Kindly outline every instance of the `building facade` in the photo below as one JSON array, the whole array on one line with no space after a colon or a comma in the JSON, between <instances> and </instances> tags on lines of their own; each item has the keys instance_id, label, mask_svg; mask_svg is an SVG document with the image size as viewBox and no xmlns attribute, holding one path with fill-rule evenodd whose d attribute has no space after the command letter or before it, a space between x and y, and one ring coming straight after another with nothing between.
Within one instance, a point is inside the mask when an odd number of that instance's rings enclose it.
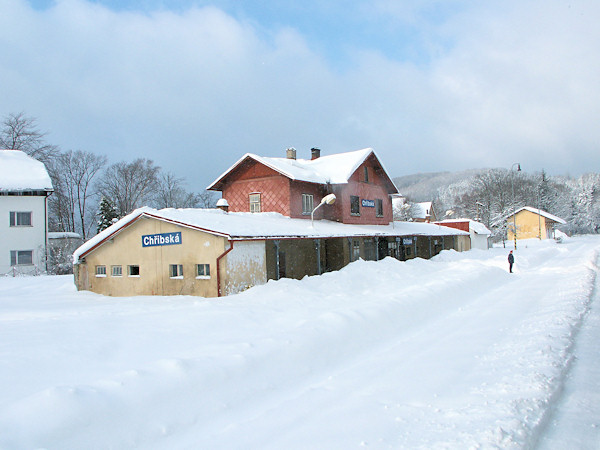
<instances>
[{"instance_id":1,"label":"building facade","mask_svg":"<svg viewBox=\"0 0 600 450\"><path fill-rule=\"evenodd\" d=\"M313 148L311 160L298 160L294 149L288 149L285 158L267 158L247 153L208 187L221 192L220 209L138 209L79 247L74 254L74 274L77 287L106 295L122 296L141 295L191 295L214 297L238 293L250 287L282 278L301 278L339 269L358 259L375 260L392 257L403 261L418 257L429 258L443 250L470 250L470 240L467 232L427 223L393 222L390 194L396 194L397 190L372 149L367 149L322 157L319 150ZM325 197L330 200L335 194L335 203L321 204Z\"/></svg>"},{"instance_id":2,"label":"building facade","mask_svg":"<svg viewBox=\"0 0 600 450\"><path fill-rule=\"evenodd\" d=\"M0 275L38 274L46 271L47 233L47 198L52 192L52 184L44 164L17 150L0 150L0 219Z\"/></svg>"},{"instance_id":3,"label":"building facade","mask_svg":"<svg viewBox=\"0 0 600 450\"><path fill-rule=\"evenodd\" d=\"M516 223L516 240L533 238L546 239L553 239L556 226L567 223L564 220L545 211L537 208L526 206L518 210L513 214L507 217L507 238L510 242L515 239L514 227Z\"/></svg>"}]
</instances>

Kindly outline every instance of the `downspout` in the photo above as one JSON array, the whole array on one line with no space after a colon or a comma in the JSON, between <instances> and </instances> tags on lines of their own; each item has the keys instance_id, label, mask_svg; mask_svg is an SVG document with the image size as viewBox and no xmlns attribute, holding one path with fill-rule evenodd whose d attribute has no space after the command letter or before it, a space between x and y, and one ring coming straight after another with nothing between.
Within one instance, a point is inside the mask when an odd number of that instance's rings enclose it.
<instances>
[{"instance_id":1,"label":"downspout","mask_svg":"<svg viewBox=\"0 0 600 450\"><path fill-rule=\"evenodd\" d=\"M52 196L52 191L47 195L46 195L44 199L45 225L45 249L44 253L45 263L45 268L46 274L48 271L48 209L47 211L48 198L51 194Z\"/></svg>"},{"instance_id":2,"label":"downspout","mask_svg":"<svg viewBox=\"0 0 600 450\"><path fill-rule=\"evenodd\" d=\"M229 240L230 247L217 257L216 261L217 277L217 289L218 287L217 297L221 297L222 295L221 289L220 268L220 260L231 251L232 251L234 246L234 242L233 240Z\"/></svg>"}]
</instances>

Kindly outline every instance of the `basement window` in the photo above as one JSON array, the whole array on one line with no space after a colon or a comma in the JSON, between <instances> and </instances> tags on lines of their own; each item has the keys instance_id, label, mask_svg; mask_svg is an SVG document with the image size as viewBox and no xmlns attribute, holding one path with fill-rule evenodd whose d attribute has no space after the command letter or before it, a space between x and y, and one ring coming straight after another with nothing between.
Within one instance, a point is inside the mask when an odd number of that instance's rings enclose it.
<instances>
[{"instance_id":1,"label":"basement window","mask_svg":"<svg viewBox=\"0 0 600 450\"><path fill-rule=\"evenodd\" d=\"M169 266L169 270L170 278L175 279L183 279L183 265L179 264L172 264Z\"/></svg>"},{"instance_id":2,"label":"basement window","mask_svg":"<svg viewBox=\"0 0 600 450\"><path fill-rule=\"evenodd\" d=\"M210 279L210 265L208 264L197 264L196 267L197 271L196 278L199 279Z\"/></svg>"},{"instance_id":3,"label":"basement window","mask_svg":"<svg viewBox=\"0 0 600 450\"><path fill-rule=\"evenodd\" d=\"M140 275L140 269L139 265L129 265L128 268L128 276L131 277L139 277Z\"/></svg>"}]
</instances>

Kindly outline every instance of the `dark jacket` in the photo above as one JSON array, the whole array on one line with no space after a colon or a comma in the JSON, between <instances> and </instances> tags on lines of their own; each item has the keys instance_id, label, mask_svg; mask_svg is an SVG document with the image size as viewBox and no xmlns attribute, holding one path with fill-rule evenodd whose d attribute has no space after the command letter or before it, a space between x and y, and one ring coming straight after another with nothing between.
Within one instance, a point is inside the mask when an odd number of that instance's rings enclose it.
<instances>
[{"instance_id":1,"label":"dark jacket","mask_svg":"<svg viewBox=\"0 0 600 450\"><path fill-rule=\"evenodd\" d=\"M514 262L514 257L512 253L509 253L508 258L508 262L511 264L515 263Z\"/></svg>"}]
</instances>

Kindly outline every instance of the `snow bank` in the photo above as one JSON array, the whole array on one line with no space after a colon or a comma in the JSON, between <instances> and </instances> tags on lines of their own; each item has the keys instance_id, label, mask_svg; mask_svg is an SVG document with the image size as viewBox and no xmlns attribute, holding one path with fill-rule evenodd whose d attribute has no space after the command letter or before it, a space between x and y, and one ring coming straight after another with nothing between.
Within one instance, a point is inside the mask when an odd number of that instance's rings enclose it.
<instances>
[{"instance_id":1,"label":"snow bank","mask_svg":"<svg viewBox=\"0 0 600 450\"><path fill-rule=\"evenodd\" d=\"M139 297L114 299L74 290L71 277L0 279L0 448L310 448L345 449L360 446L375 448L527 448L536 444L568 373L579 328L593 298L600 238L585 238L558 244L548 240L516 251L515 274L508 274L505 248L459 253L447 250L429 261L418 259L403 263L390 258L377 262L358 261L337 272L298 280L282 279L217 301L191 297Z\"/></svg>"}]
</instances>

